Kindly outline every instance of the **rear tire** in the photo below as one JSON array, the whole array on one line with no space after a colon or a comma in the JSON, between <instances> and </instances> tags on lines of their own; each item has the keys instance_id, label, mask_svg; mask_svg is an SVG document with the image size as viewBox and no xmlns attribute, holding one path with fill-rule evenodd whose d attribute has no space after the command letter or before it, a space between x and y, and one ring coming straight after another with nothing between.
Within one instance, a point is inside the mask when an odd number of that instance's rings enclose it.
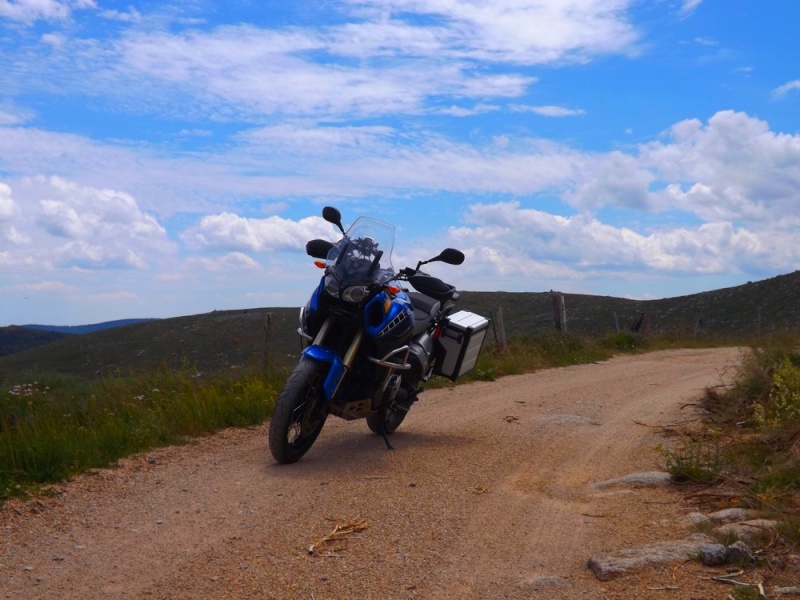
<instances>
[{"instance_id":1,"label":"rear tire","mask_svg":"<svg viewBox=\"0 0 800 600\"><path fill-rule=\"evenodd\" d=\"M381 420L383 420L385 425L385 433L388 435L394 433L406 417L407 412L399 408L389 408L387 407L371 413L366 418L369 429L374 433L379 435L382 433L381 428ZM401 388L398 392L395 399L391 404L393 405L407 403L408 395L407 391Z\"/></svg>"},{"instance_id":2,"label":"rear tire","mask_svg":"<svg viewBox=\"0 0 800 600\"><path fill-rule=\"evenodd\" d=\"M288 464L295 462L307 453L320 433L327 417L327 408L323 409L325 398L323 386L328 365L309 359L303 359L288 378L277 400L269 428L269 446L271 454L279 463Z\"/></svg>"}]
</instances>

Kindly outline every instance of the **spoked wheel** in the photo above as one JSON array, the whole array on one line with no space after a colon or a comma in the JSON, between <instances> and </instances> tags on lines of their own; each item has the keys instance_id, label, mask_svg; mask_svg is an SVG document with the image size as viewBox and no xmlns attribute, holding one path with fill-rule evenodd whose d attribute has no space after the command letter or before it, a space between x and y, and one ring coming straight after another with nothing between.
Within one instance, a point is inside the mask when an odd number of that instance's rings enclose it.
<instances>
[{"instance_id":1,"label":"spoked wheel","mask_svg":"<svg viewBox=\"0 0 800 600\"><path fill-rule=\"evenodd\" d=\"M323 406L325 399L323 387L327 365L305 358L297 366L286 382L276 402L269 430L269 448L274 458L279 462L285 464L296 462L310 449L321 431L327 417L327 413Z\"/></svg>"},{"instance_id":2,"label":"spoked wheel","mask_svg":"<svg viewBox=\"0 0 800 600\"><path fill-rule=\"evenodd\" d=\"M375 434L382 435L381 424L381 420L383 420L386 434L390 435L398 428L405 418L408 412L399 406L406 408L406 403L408 400L408 395L407 391L401 388L396 395L395 401L391 403L392 407L386 407L374 412L367 416L367 423L370 430Z\"/></svg>"}]
</instances>

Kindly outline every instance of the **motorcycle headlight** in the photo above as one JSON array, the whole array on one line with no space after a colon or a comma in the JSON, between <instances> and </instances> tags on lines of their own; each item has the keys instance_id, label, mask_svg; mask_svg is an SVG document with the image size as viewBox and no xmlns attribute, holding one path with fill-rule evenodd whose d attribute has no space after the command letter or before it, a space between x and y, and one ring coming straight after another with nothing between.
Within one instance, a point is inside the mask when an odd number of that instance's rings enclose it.
<instances>
[{"instance_id":1,"label":"motorcycle headlight","mask_svg":"<svg viewBox=\"0 0 800 600\"><path fill-rule=\"evenodd\" d=\"M329 275L325 277L325 281L324 286L325 292L334 297L338 297L339 295L340 287L338 281L332 276Z\"/></svg>"},{"instance_id":2,"label":"motorcycle headlight","mask_svg":"<svg viewBox=\"0 0 800 600\"><path fill-rule=\"evenodd\" d=\"M368 288L365 286L352 286L345 289L342 295L342 299L346 301L354 303L358 303L362 301L366 296L368 292Z\"/></svg>"}]
</instances>

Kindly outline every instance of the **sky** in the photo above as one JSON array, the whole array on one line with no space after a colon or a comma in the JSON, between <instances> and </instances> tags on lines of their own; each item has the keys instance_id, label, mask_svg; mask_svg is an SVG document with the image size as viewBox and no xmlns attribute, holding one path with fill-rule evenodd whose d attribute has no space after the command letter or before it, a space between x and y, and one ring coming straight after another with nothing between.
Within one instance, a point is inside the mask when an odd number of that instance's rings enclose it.
<instances>
[{"instance_id":1,"label":"sky","mask_svg":"<svg viewBox=\"0 0 800 600\"><path fill-rule=\"evenodd\" d=\"M128 318L169 317L221 310L304 305L321 274L303 250L309 238L338 239L335 228L320 218L323 205L337 206L346 226L363 214L396 226L393 262L398 270L453 246L467 255L463 266L431 264L430 272L465 290L550 291L644 299L667 298L728 287L792 272L800 267L800 15L792 1L718 0L191 0L0 0L0 326L33 323L76 325Z\"/></svg>"}]
</instances>

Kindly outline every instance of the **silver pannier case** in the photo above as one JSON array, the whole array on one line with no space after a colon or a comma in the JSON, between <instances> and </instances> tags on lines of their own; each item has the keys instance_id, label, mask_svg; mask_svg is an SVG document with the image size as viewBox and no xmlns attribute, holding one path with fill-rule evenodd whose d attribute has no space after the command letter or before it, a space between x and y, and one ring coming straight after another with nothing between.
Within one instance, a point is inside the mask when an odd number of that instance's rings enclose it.
<instances>
[{"instance_id":1,"label":"silver pannier case","mask_svg":"<svg viewBox=\"0 0 800 600\"><path fill-rule=\"evenodd\" d=\"M436 364L435 373L448 378L454 381L459 377L469 372L475 367L480 351L488 330L489 320L479 315L466 311L459 311L446 318L436 349Z\"/></svg>"}]
</instances>

